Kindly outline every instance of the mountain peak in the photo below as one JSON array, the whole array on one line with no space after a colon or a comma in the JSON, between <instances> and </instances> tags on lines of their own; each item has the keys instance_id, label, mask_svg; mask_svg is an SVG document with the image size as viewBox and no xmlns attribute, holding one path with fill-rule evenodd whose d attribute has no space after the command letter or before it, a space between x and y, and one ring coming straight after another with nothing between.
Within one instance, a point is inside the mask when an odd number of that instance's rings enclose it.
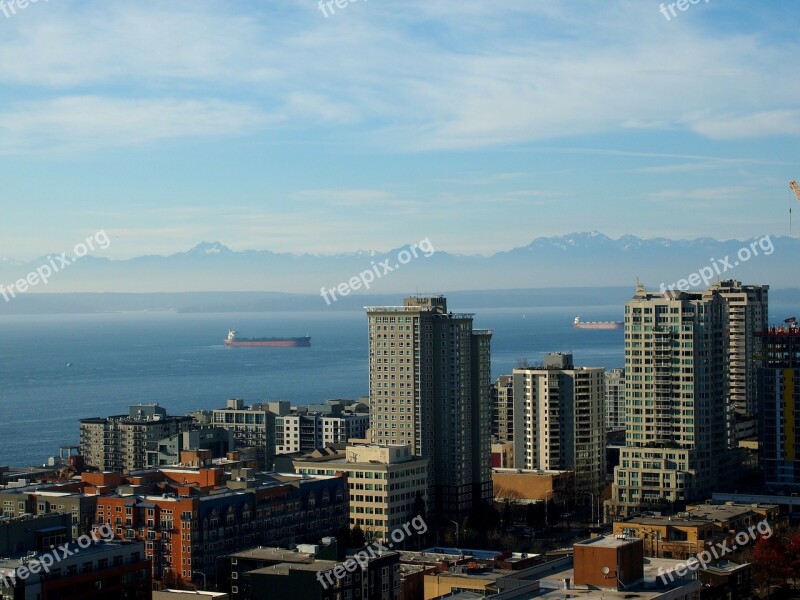
<instances>
[{"instance_id":1,"label":"mountain peak","mask_svg":"<svg viewBox=\"0 0 800 600\"><path fill-rule=\"evenodd\" d=\"M187 252L186 254L195 255L214 255L227 254L232 252L232 250L220 242L201 242Z\"/></svg>"}]
</instances>

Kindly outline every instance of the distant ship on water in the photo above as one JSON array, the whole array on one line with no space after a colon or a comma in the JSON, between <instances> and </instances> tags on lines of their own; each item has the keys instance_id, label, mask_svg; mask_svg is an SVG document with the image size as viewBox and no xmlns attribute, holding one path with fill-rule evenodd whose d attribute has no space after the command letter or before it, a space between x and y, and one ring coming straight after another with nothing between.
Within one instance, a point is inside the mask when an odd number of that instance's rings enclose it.
<instances>
[{"instance_id":1,"label":"distant ship on water","mask_svg":"<svg viewBox=\"0 0 800 600\"><path fill-rule=\"evenodd\" d=\"M283 337L261 338L238 338L236 330L229 330L227 337L224 341L225 346L234 347L310 347L311 337Z\"/></svg>"},{"instance_id":2,"label":"distant ship on water","mask_svg":"<svg viewBox=\"0 0 800 600\"><path fill-rule=\"evenodd\" d=\"M623 322L607 321L609 322L582 322L580 316L576 316L573 323L573 327L580 329L603 329L607 330L612 329L621 329L623 326Z\"/></svg>"}]
</instances>

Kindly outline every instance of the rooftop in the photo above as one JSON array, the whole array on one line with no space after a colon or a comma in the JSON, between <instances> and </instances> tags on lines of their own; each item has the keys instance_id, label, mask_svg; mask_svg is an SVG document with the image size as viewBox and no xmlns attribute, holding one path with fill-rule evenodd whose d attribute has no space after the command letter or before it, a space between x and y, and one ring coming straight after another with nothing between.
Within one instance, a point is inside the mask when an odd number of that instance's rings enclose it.
<instances>
[{"instance_id":1,"label":"rooftop","mask_svg":"<svg viewBox=\"0 0 800 600\"><path fill-rule=\"evenodd\" d=\"M330 560L313 560L308 563L285 562L249 571L249 575L256 574L274 574L287 575L291 570L300 571L327 571L333 569L342 563Z\"/></svg>"},{"instance_id":2,"label":"rooftop","mask_svg":"<svg viewBox=\"0 0 800 600\"><path fill-rule=\"evenodd\" d=\"M622 536L605 535L592 538L575 543L573 547L584 546L618 548L642 542L639 538L630 538Z\"/></svg>"},{"instance_id":3,"label":"rooftop","mask_svg":"<svg viewBox=\"0 0 800 600\"><path fill-rule=\"evenodd\" d=\"M256 560L273 561L297 563L304 563L314 562L314 557L308 554L302 553L284 548L278 548L259 547L231 554L228 557L246 560Z\"/></svg>"}]
</instances>

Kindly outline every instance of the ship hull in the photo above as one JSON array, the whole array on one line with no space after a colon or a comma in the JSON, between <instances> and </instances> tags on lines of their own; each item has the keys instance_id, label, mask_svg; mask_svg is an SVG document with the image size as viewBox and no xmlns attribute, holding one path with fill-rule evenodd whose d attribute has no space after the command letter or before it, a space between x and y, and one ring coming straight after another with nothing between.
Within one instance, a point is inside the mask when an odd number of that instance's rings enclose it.
<instances>
[{"instance_id":1,"label":"ship hull","mask_svg":"<svg viewBox=\"0 0 800 600\"><path fill-rule=\"evenodd\" d=\"M310 337L305 338L266 339L263 340L257 339L224 340L224 344L229 347L310 347Z\"/></svg>"},{"instance_id":2,"label":"ship hull","mask_svg":"<svg viewBox=\"0 0 800 600\"><path fill-rule=\"evenodd\" d=\"M623 325L622 323L608 322L610 323L596 322L598 323L586 322L582 322L574 324L574 328L581 329L590 329L611 330L622 329Z\"/></svg>"}]
</instances>

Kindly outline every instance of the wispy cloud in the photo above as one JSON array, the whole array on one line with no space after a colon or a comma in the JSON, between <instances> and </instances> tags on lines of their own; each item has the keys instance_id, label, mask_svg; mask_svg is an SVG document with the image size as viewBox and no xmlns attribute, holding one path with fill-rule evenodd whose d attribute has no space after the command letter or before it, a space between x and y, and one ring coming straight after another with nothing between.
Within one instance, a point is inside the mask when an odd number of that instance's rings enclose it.
<instances>
[{"instance_id":1,"label":"wispy cloud","mask_svg":"<svg viewBox=\"0 0 800 600\"><path fill-rule=\"evenodd\" d=\"M77 117L87 124L86 147L103 147L121 132L120 143L158 140L199 130L201 135L240 135L254 132L253 124L276 118L290 128L303 129L314 123L349 126L360 136L389 149L421 150L483 148L619 130L683 130L714 139L737 139L768 135L800 136L800 64L785 59L800 54L799 42L782 42L779 48L739 31L709 33L701 15L665 26L650 5L624 0L576 9L557 2L507 2L501 9L487 2L446 0L438 2L384 0L325 20L311 4L233 5L207 1L170 3L91 4L65 8L54 4L10 23L1 34L5 54L0 62L0 84L14 87L29 100L13 110L18 136L39 137L42 111L69 110L76 98L92 98L99 109L97 118ZM74 117L53 118L51 138L73 134ZM198 116L167 127L141 127L151 111L160 125L172 120L172 112ZM116 121L119 113L131 109L132 115L137 137ZM20 147L20 142L4 145L6 154ZM194 102L184 111L179 102Z\"/></svg>"},{"instance_id":2,"label":"wispy cloud","mask_svg":"<svg viewBox=\"0 0 800 600\"><path fill-rule=\"evenodd\" d=\"M244 103L214 100L144 99L120 99L92 96L74 96L45 101L18 104L0 111L0 154L28 153L32 151L45 154L146 143L177 138L222 136L241 133L277 120Z\"/></svg>"}]
</instances>

